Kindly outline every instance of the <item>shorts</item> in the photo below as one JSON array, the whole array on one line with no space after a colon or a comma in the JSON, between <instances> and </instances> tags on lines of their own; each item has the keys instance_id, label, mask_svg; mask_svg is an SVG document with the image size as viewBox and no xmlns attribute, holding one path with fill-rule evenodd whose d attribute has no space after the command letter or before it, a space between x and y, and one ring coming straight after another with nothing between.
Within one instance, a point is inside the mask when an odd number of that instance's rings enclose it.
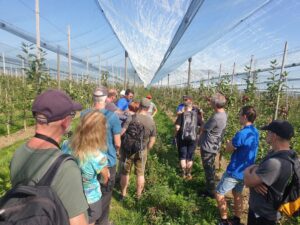
<instances>
[{"instance_id":1,"label":"shorts","mask_svg":"<svg viewBox=\"0 0 300 225\"><path fill-rule=\"evenodd\" d=\"M144 176L146 162L147 160L147 150L142 150L144 151L141 151L126 157L126 156L122 154L121 159L121 173L124 175L129 175L131 171L132 164L134 164L135 170L135 175L140 176Z\"/></svg>"},{"instance_id":2,"label":"shorts","mask_svg":"<svg viewBox=\"0 0 300 225\"><path fill-rule=\"evenodd\" d=\"M90 204L89 203L88 214L89 220L89 224L96 222L100 217L102 213L101 200L98 200L97 202Z\"/></svg>"},{"instance_id":3,"label":"shorts","mask_svg":"<svg viewBox=\"0 0 300 225\"><path fill-rule=\"evenodd\" d=\"M230 176L225 172L223 175L221 180L217 186L216 191L218 193L222 195L224 195L228 192L232 190L237 193L242 193L244 187L244 183L243 180L237 179Z\"/></svg>"},{"instance_id":4,"label":"shorts","mask_svg":"<svg viewBox=\"0 0 300 225\"><path fill-rule=\"evenodd\" d=\"M193 159L194 154L196 147L196 141L188 141L182 140L178 138L177 141L178 146L179 160L185 160L192 161Z\"/></svg>"}]
</instances>

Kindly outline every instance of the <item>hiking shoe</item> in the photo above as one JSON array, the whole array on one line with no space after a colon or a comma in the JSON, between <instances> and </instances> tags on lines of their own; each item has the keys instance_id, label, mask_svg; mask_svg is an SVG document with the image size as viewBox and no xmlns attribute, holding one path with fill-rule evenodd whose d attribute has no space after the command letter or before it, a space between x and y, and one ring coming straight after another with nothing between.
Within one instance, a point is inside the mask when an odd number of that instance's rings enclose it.
<instances>
[{"instance_id":1,"label":"hiking shoe","mask_svg":"<svg viewBox=\"0 0 300 225\"><path fill-rule=\"evenodd\" d=\"M119 201L122 202L126 199L126 196L120 195Z\"/></svg>"},{"instance_id":2,"label":"hiking shoe","mask_svg":"<svg viewBox=\"0 0 300 225\"><path fill-rule=\"evenodd\" d=\"M192 175L190 173L186 175L186 180L192 180Z\"/></svg>"}]
</instances>

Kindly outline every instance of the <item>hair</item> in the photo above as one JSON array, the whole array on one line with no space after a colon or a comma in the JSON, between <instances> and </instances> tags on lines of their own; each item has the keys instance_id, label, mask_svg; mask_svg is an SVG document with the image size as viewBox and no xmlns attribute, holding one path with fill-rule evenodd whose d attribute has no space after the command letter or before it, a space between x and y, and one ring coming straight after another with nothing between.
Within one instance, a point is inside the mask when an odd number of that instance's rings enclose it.
<instances>
[{"instance_id":1,"label":"hair","mask_svg":"<svg viewBox=\"0 0 300 225\"><path fill-rule=\"evenodd\" d=\"M101 112L97 111L92 111L84 116L80 121L80 122L76 129L74 134L71 139L70 146L74 152L74 156L81 161L85 161L86 157L89 155L93 155L97 156L99 154L99 150L104 151L107 149L106 140L107 140L106 131L106 118Z\"/></svg>"},{"instance_id":2,"label":"hair","mask_svg":"<svg viewBox=\"0 0 300 225\"><path fill-rule=\"evenodd\" d=\"M103 96L99 97L97 96L93 96L93 102L96 103L105 102L105 101L107 97L108 96Z\"/></svg>"},{"instance_id":3,"label":"hair","mask_svg":"<svg viewBox=\"0 0 300 225\"><path fill-rule=\"evenodd\" d=\"M108 93L107 97L111 98L109 97L113 97L117 96L117 91L114 89L110 89L108 92Z\"/></svg>"},{"instance_id":4,"label":"hair","mask_svg":"<svg viewBox=\"0 0 300 225\"><path fill-rule=\"evenodd\" d=\"M128 107L130 111L135 112L135 114L138 110L140 106L140 103L136 101L134 101L130 103Z\"/></svg>"},{"instance_id":5,"label":"hair","mask_svg":"<svg viewBox=\"0 0 300 225\"><path fill-rule=\"evenodd\" d=\"M214 94L211 98L211 102L216 108L221 109L219 108L224 108L225 104L226 104L226 100L225 96L219 93Z\"/></svg>"},{"instance_id":6,"label":"hair","mask_svg":"<svg viewBox=\"0 0 300 225\"><path fill-rule=\"evenodd\" d=\"M125 92L125 94L126 96L130 94L130 93L134 94L134 91L130 89L127 89Z\"/></svg>"},{"instance_id":7,"label":"hair","mask_svg":"<svg viewBox=\"0 0 300 225\"><path fill-rule=\"evenodd\" d=\"M256 116L256 111L253 106L246 106L242 107L240 111L241 115L245 115L248 121L252 123L255 121L257 114Z\"/></svg>"}]
</instances>

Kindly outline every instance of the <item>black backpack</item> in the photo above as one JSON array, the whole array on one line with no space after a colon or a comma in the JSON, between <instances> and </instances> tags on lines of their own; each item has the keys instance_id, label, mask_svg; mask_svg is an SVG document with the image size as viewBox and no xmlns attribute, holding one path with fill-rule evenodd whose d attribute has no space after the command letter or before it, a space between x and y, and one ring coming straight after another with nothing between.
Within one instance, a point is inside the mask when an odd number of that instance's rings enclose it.
<instances>
[{"instance_id":1,"label":"black backpack","mask_svg":"<svg viewBox=\"0 0 300 225\"><path fill-rule=\"evenodd\" d=\"M184 112L182 116L183 116L183 121L182 136L182 140L191 141L195 141L197 137L197 132L196 134L197 128L197 112L193 111L187 111L185 112Z\"/></svg>"},{"instance_id":2,"label":"black backpack","mask_svg":"<svg viewBox=\"0 0 300 225\"><path fill-rule=\"evenodd\" d=\"M282 192L275 190L275 194L279 197L280 200L274 202L274 205L276 209L280 212L285 214L290 217L299 217L300 215L300 162L296 152L294 151L291 152L287 154L283 152L275 155L274 158L285 160L291 163L292 165L292 175L287 184ZM274 191L274 187L272 187L273 189Z\"/></svg>"},{"instance_id":3,"label":"black backpack","mask_svg":"<svg viewBox=\"0 0 300 225\"><path fill-rule=\"evenodd\" d=\"M68 214L62 203L57 195L50 186L53 179L61 164L67 160L75 160L70 155L62 154L53 163L39 182L35 186L25 185L18 185L6 193L0 200L0 225L69 225L69 219Z\"/></svg>"},{"instance_id":4,"label":"black backpack","mask_svg":"<svg viewBox=\"0 0 300 225\"><path fill-rule=\"evenodd\" d=\"M129 156L133 154L144 150L146 146L144 144L145 128L143 124L139 121L136 115L132 115L132 121L130 122L126 131L122 137L121 145L122 149L127 156Z\"/></svg>"}]
</instances>

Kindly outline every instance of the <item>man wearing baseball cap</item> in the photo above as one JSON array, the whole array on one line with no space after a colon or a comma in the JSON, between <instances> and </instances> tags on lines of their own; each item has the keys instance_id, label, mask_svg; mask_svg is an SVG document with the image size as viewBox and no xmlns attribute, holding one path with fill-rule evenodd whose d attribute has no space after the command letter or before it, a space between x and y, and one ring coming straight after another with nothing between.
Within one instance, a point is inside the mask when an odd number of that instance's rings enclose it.
<instances>
[{"instance_id":1,"label":"man wearing baseball cap","mask_svg":"<svg viewBox=\"0 0 300 225\"><path fill-rule=\"evenodd\" d=\"M81 105L75 102L64 92L57 90L48 90L37 96L32 105L32 112L36 121L35 134L29 141L16 150L10 165L10 170L11 182L13 187L18 184L37 183L49 168L52 162L62 154L60 150L59 143L62 137L68 130L71 124L73 118L76 112L82 109ZM59 197L67 212L69 217L70 225L87 224L86 218L88 206L85 197L82 186L82 181L80 169L73 160L69 160L62 163L56 174L51 186L53 190Z\"/></svg>"},{"instance_id":2,"label":"man wearing baseball cap","mask_svg":"<svg viewBox=\"0 0 300 225\"><path fill-rule=\"evenodd\" d=\"M294 134L294 128L288 121L280 120L274 120L269 124L261 128L261 130L267 130L266 142L271 146L271 149L258 165L253 165L245 169L244 174L244 182L250 189L248 220L248 224L261 224L266 225L270 224L275 225L277 220L280 219L280 214L275 206L277 201L280 201L278 193L283 193L287 183L293 173L292 170L292 163L288 160L285 159L288 157L293 158L297 157L296 152L290 149L290 141Z\"/></svg>"}]
</instances>

